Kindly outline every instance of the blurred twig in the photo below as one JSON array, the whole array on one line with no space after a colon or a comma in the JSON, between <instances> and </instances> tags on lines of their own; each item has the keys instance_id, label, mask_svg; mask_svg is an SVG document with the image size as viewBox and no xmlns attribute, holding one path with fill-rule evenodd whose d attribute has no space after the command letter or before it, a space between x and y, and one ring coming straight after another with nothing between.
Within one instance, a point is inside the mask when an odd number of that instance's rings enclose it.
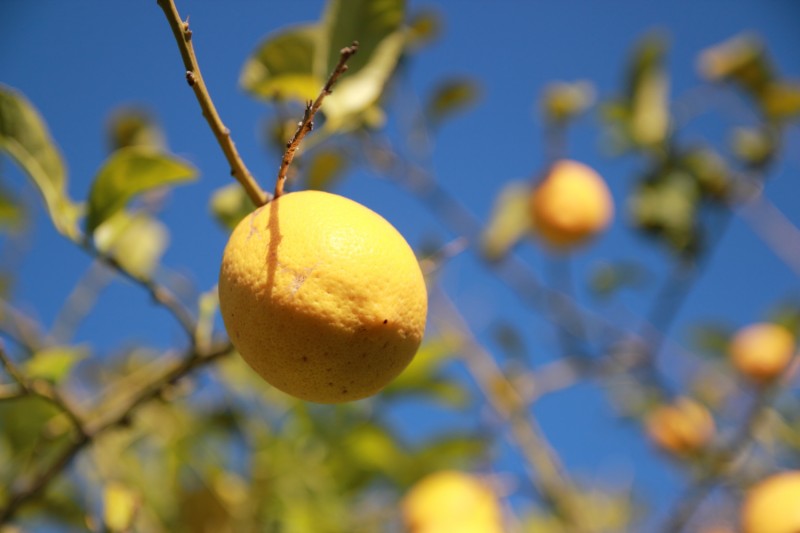
<instances>
[{"instance_id":1,"label":"blurred twig","mask_svg":"<svg viewBox=\"0 0 800 533\"><path fill-rule=\"evenodd\" d=\"M269 195L259 185L246 166L238 152L232 139L230 131L222 121L211 98L202 76L192 42L192 32L189 27L188 17L185 23L180 16L173 0L157 0L169 23L181 54L186 72L186 81L193 90L202 110L203 115L208 123L231 168L231 174L243 187L255 206L263 206L269 199Z\"/></svg>"},{"instance_id":2,"label":"blurred twig","mask_svg":"<svg viewBox=\"0 0 800 533\"><path fill-rule=\"evenodd\" d=\"M319 94L313 102L309 101L306 106L304 115L291 139L287 144L280 166L275 188L274 199L282 196L289 167L299 146L305 135L313 129L313 119L320 108L326 96L332 93L333 87L339 78L348 68L346 64L350 57L358 51L358 42L354 41L350 46L341 49L339 60Z\"/></svg>"},{"instance_id":3,"label":"blurred twig","mask_svg":"<svg viewBox=\"0 0 800 533\"><path fill-rule=\"evenodd\" d=\"M111 274L97 262L93 262L75 286L65 301L54 320L49 336L55 344L67 342L73 335L77 327L93 307L99 294L108 284Z\"/></svg>"},{"instance_id":4,"label":"blurred twig","mask_svg":"<svg viewBox=\"0 0 800 533\"><path fill-rule=\"evenodd\" d=\"M548 443L536 421L528 411L528 406L513 383L508 379L490 354L475 339L465 321L451 300L439 289L436 293L439 312L431 314L446 339L455 337L454 350L463 354L468 369L491 406L510 426L516 442L531 468L535 477L534 482L542 495L572 527L571 531L578 532L588 530L588 518L581 510L576 498L576 489L562 466L557 454Z\"/></svg>"},{"instance_id":5,"label":"blurred twig","mask_svg":"<svg viewBox=\"0 0 800 533\"><path fill-rule=\"evenodd\" d=\"M785 264L791 268L796 275L800 276L800 231L782 211L764 195L762 190L745 201L737 211L743 219Z\"/></svg>"},{"instance_id":6,"label":"blurred twig","mask_svg":"<svg viewBox=\"0 0 800 533\"><path fill-rule=\"evenodd\" d=\"M14 307L4 299L0 297L0 330L11 340L22 347L27 351L32 353L41 348L44 343L43 339L43 335L37 322Z\"/></svg>"}]
</instances>

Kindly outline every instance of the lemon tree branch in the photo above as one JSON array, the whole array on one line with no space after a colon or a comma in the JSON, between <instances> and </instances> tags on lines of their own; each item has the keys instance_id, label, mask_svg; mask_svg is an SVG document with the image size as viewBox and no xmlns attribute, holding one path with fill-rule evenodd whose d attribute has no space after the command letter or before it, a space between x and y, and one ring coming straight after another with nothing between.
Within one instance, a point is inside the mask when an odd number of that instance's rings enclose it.
<instances>
[{"instance_id":1,"label":"lemon tree branch","mask_svg":"<svg viewBox=\"0 0 800 533\"><path fill-rule=\"evenodd\" d=\"M86 424L78 435L53 461L31 480L16 490L11 492L4 507L0 507L0 525L8 523L25 504L33 500L46 489L48 485L64 471L78 454L102 434L118 426L128 423L135 412L139 407L160 396L163 391L197 368L210 364L220 358L233 352L233 347L227 342L213 346L209 351L201 351L191 348L180 361L166 370L129 398L122 406L111 413ZM5 366L9 361L4 352L0 349L0 358ZM11 367L17 375L21 376L12 363ZM107 399L97 403L101 405L108 403Z\"/></svg>"},{"instance_id":2,"label":"lemon tree branch","mask_svg":"<svg viewBox=\"0 0 800 533\"><path fill-rule=\"evenodd\" d=\"M350 46L341 49L339 60L319 94L313 102L307 102L303 118L299 123L296 131L288 143L281 162L275 188L274 198L277 198L283 194L284 186L286 180L288 169L302 140L313 128L313 119L320 108L326 96L332 93L333 87L339 78L348 68L346 64L350 57L358 51L358 42L354 41Z\"/></svg>"},{"instance_id":3,"label":"lemon tree branch","mask_svg":"<svg viewBox=\"0 0 800 533\"><path fill-rule=\"evenodd\" d=\"M186 79L188 84L192 89L200 105L202 112L226 158L231 168L231 174L242 186L255 206L264 205L269 199L268 195L259 185L246 166L238 152L232 139L230 131L223 123L211 98L201 73L197 58L192 43L192 32L189 27L188 19L184 22L181 18L173 0L156 0L166 17L171 28L180 52L186 71Z\"/></svg>"}]
</instances>

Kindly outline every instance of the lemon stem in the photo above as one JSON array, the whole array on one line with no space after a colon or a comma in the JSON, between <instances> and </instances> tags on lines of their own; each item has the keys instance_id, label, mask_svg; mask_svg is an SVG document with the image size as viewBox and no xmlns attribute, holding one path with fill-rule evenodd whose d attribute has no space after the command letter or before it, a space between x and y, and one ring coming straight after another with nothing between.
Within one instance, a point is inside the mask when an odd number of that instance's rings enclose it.
<instances>
[{"instance_id":1,"label":"lemon stem","mask_svg":"<svg viewBox=\"0 0 800 533\"><path fill-rule=\"evenodd\" d=\"M337 64L316 99L307 103L303 118L299 123L296 131L288 143L282 159L275 187L274 198L276 199L283 194L288 169L302 140L313 128L313 119L320 108L326 96L332 93L333 87L339 78L348 68L346 64L350 57L356 53L359 45L356 40L351 45L340 50L340 56Z\"/></svg>"}]
</instances>

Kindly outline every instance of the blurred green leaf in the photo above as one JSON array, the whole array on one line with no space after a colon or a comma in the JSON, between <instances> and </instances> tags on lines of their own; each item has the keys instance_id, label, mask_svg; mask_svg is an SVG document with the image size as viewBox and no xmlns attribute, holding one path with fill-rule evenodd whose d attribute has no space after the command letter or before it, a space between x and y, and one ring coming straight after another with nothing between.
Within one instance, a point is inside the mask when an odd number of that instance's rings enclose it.
<instances>
[{"instance_id":1,"label":"blurred green leaf","mask_svg":"<svg viewBox=\"0 0 800 533\"><path fill-rule=\"evenodd\" d=\"M496 261L502 259L516 243L530 231L532 223L530 215L530 204L531 187L529 183L520 181L515 181L507 184L502 188L493 206L489 221L481 236L480 246L483 256L490 261Z\"/></svg>"},{"instance_id":2,"label":"blurred green leaf","mask_svg":"<svg viewBox=\"0 0 800 533\"><path fill-rule=\"evenodd\" d=\"M166 141L163 132L152 116L147 112L141 109L133 107L124 107L115 111L108 120L107 131L111 153L123 148L134 146L144 147L159 151L166 151Z\"/></svg>"},{"instance_id":3,"label":"blurred green leaf","mask_svg":"<svg viewBox=\"0 0 800 533\"><path fill-rule=\"evenodd\" d=\"M139 277L149 276L154 270L167 247L169 240L169 233L166 226L143 212L135 213L130 213L126 211L118 211L95 230L95 243L99 250L114 257L127 272Z\"/></svg>"},{"instance_id":4,"label":"blurred green leaf","mask_svg":"<svg viewBox=\"0 0 800 533\"><path fill-rule=\"evenodd\" d=\"M651 146L660 144L665 140L669 125L669 85L668 76L663 64L667 44L659 34L651 34L641 41L636 48L628 76L628 102L630 113L630 121L629 125L631 138L638 146Z\"/></svg>"},{"instance_id":5,"label":"blurred green leaf","mask_svg":"<svg viewBox=\"0 0 800 533\"><path fill-rule=\"evenodd\" d=\"M701 74L710 81L727 81L734 82L753 95L758 95L763 93L773 80L773 74L772 69L767 60L763 45L757 36L746 33L732 38L705 50L701 54L698 61L698 67Z\"/></svg>"},{"instance_id":6,"label":"blurred green leaf","mask_svg":"<svg viewBox=\"0 0 800 533\"><path fill-rule=\"evenodd\" d=\"M518 359L523 359L527 354L527 349L523 339L518 330L508 323L497 323L492 328L492 336L503 351L507 357Z\"/></svg>"},{"instance_id":7,"label":"blurred green leaf","mask_svg":"<svg viewBox=\"0 0 800 533\"><path fill-rule=\"evenodd\" d=\"M400 31L405 17L405 0L328 0L322 19L325 47L323 48L325 55L320 58L323 62L317 69L317 73L327 78L339 60L341 48L348 46L354 41L359 41L359 52L348 60L348 76L357 74L375 60L374 56L381 47L385 46L385 40Z\"/></svg>"},{"instance_id":8,"label":"blurred green leaf","mask_svg":"<svg viewBox=\"0 0 800 533\"><path fill-rule=\"evenodd\" d=\"M748 166L757 168L762 167L771 161L777 149L774 138L770 131L759 128L748 128L740 127L733 130L730 143L735 156Z\"/></svg>"},{"instance_id":9,"label":"blurred green leaf","mask_svg":"<svg viewBox=\"0 0 800 533\"><path fill-rule=\"evenodd\" d=\"M407 48L412 51L416 51L433 42L441 33L441 17L437 12L424 8L412 16L408 24L408 41Z\"/></svg>"},{"instance_id":10,"label":"blurred green leaf","mask_svg":"<svg viewBox=\"0 0 800 533\"><path fill-rule=\"evenodd\" d=\"M120 532L129 531L133 523L137 509L141 503L138 494L122 483L114 482L109 482L104 488L103 495L104 511L103 513L105 526L112 532Z\"/></svg>"},{"instance_id":11,"label":"blurred green leaf","mask_svg":"<svg viewBox=\"0 0 800 533\"><path fill-rule=\"evenodd\" d=\"M131 198L150 189L193 180L197 173L193 166L177 157L138 147L130 147L116 151L103 165L96 176L90 192L86 225L89 233L93 232L102 222L124 207Z\"/></svg>"},{"instance_id":12,"label":"blurred green leaf","mask_svg":"<svg viewBox=\"0 0 800 533\"><path fill-rule=\"evenodd\" d=\"M686 151L682 158L682 163L685 167L695 178L705 198L713 200L726 200L731 192L732 182L731 173L724 159L711 148L697 148Z\"/></svg>"},{"instance_id":13,"label":"blurred green leaf","mask_svg":"<svg viewBox=\"0 0 800 533\"><path fill-rule=\"evenodd\" d=\"M769 85L761 97L761 104L768 117L775 119L787 120L796 117L800 112L800 84L796 83L774 82Z\"/></svg>"},{"instance_id":14,"label":"blurred green leaf","mask_svg":"<svg viewBox=\"0 0 800 533\"><path fill-rule=\"evenodd\" d=\"M84 346L57 346L43 349L37 352L29 359L25 363L23 367L24 374L31 379L43 379L57 383L65 379L76 364L87 357L90 353L88 348Z\"/></svg>"},{"instance_id":15,"label":"blurred green leaf","mask_svg":"<svg viewBox=\"0 0 800 533\"><path fill-rule=\"evenodd\" d=\"M623 261L618 262L601 262L595 265L590 275L589 283L589 287L594 295L603 298L607 298L624 288L637 288L643 285L647 275L643 267L638 263Z\"/></svg>"},{"instance_id":16,"label":"blurred green leaf","mask_svg":"<svg viewBox=\"0 0 800 533\"><path fill-rule=\"evenodd\" d=\"M231 232L241 220L253 211L253 204L240 184L236 183L231 183L214 191L210 201L210 209L215 220Z\"/></svg>"},{"instance_id":17,"label":"blurred green leaf","mask_svg":"<svg viewBox=\"0 0 800 533\"><path fill-rule=\"evenodd\" d=\"M294 99L302 102L315 99L325 82L325 74L315 66L315 59L319 44L323 37L320 26L315 23L281 30L267 37L245 63L240 76L240 84L247 91L257 96L268 99Z\"/></svg>"},{"instance_id":18,"label":"blurred green leaf","mask_svg":"<svg viewBox=\"0 0 800 533\"><path fill-rule=\"evenodd\" d=\"M81 213L80 207L72 202L67 193L67 176L62 159L51 137L46 124L36 109L22 94L11 88L0 84L0 152L5 152L29 175L43 196L48 212L57 230L61 233L70 237L78 237L78 219Z\"/></svg>"},{"instance_id":19,"label":"blurred green leaf","mask_svg":"<svg viewBox=\"0 0 800 533\"><path fill-rule=\"evenodd\" d=\"M769 322L783 326L793 333L796 337L800 337L800 305L796 302L785 302L775 307L769 314Z\"/></svg>"},{"instance_id":20,"label":"blurred green leaf","mask_svg":"<svg viewBox=\"0 0 800 533\"><path fill-rule=\"evenodd\" d=\"M732 328L724 324L712 323L700 323L692 326L691 331L691 338L693 347L700 353L716 357L726 357L729 343L734 332Z\"/></svg>"},{"instance_id":21,"label":"blurred green leaf","mask_svg":"<svg viewBox=\"0 0 800 533\"><path fill-rule=\"evenodd\" d=\"M474 105L480 97L480 87L474 79L460 77L444 80L435 87L426 106L425 115L433 127L440 125L445 119Z\"/></svg>"},{"instance_id":22,"label":"blurred green leaf","mask_svg":"<svg viewBox=\"0 0 800 533\"><path fill-rule=\"evenodd\" d=\"M564 122L576 117L583 113L593 105L595 98L595 90L593 84L588 81L578 81L573 83L565 82L552 82L546 86L540 104L546 119L551 122Z\"/></svg>"},{"instance_id":23,"label":"blurred green leaf","mask_svg":"<svg viewBox=\"0 0 800 533\"><path fill-rule=\"evenodd\" d=\"M14 231L20 228L24 220L24 209L12 195L7 191L0 187L0 229L4 229Z\"/></svg>"},{"instance_id":24,"label":"blurred green leaf","mask_svg":"<svg viewBox=\"0 0 800 533\"><path fill-rule=\"evenodd\" d=\"M321 149L310 155L310 161L307 162L306 178L307 188L319 190L330 190L331 188L345 171L348 165L348 159L342 154L340 150L323 150Z\"/></svg>"}]
</instances>

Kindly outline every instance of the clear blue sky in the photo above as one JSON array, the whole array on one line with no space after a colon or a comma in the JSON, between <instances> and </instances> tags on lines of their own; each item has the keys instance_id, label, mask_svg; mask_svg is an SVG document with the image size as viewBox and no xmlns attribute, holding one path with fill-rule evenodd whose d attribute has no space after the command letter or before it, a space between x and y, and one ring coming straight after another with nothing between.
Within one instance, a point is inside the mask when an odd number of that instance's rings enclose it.
<instances>
[{"instance_id":1,"label":"clear blue sky","mask_svg":"<svg viewBox=\"0 0 800 533\"><path fill-rule=\"evenodd\" d=\"M542 125L533 107L547 81L586 79L594 82L602 100L622 90L624 65L632 45L649 29L661 28L670 40L669 62L673 94L680 95L700 82L694 64L699 51L745 30L755 30L765 41L779 71L800 80L800 3L788 0L764 2L756 0L566 2L452 0L411 3L411 10L428 5L440 12L444 25L441 38L412 59L410 84L422 96L439 80L455 75L475 77L482 86L482 99L475 108L445 124L437 138L431 166L444 186L484 220L498 191L507 180L531 177L543 162ZM226 236L206 214L209 193L229 180L227 166L184 80L183 68L169 28L154 0L90 2L0 0L0 81L24 92L43 114L68 163L72 198L85 199L93 176L106 155L103 129L110 112L120 104L143 104L159 118L172 150L200 168L201 180L174 190L161 217L171 229L171 246L163 261L169 268L189 275L199 291L214 285ZM236 82L244 60L267 33L283 26L318 19L323 1L229 2L178 0L181 14L190 15L197 53L212 95L245 160L266 189L272 188L278 160L261 147L260 131L269 110L240 91ZM584 387L544 400L536 410L549 436L569 466L589 480L623 471L644 489L642 494L669 502L683 481L632 429L613 422L611 407L594 388ZM678 343L686 343L686 325L701 317L740 325L762 318L779 299L798 295L797 277L737 218L726 235L671 332ZM22 261L3 256L19 273L12 297L48 325L74 284L89 265L86 257L54 232L34 191L5 160L0 170L3 184L22 195L34 207L29 241ZM495 282L469 253L450 262L445 272L446 285L483 340L492 345L488 332L499 318L520 327L535 361L551 359L558 345L546 322L519 305L511 292ZM663 273L667 255L636 237L625 223L624 196L638 167L636 161L611 159L602 153L599 120L592 114L579 122L569 136L569 155L597 167L610 184L618 204L618 216L610 233L592 245L576 264L581 277L600 259L642 259L656 274ZM166 346L183 339L179 328L163 311L155 311L140 289L117 282L106 292L97 311L79 329L76 341L90 341L101 351L138 341ZM415 247L431 236L447 241L454 236L396 187L357 171L338 190L386 216ZM800 149L797 129L789 134L786 158L780 161L768 187L768 195L796 224L800 224ZM621 300L634 315L644 309L650 288ZM505 451L498 462L501 469L519 469L518 457ZM541 252L528 246L521 254L541 267ZM443 423L434 414L424 427ZM621 307L600 308L612 317ZM689 135L699 138L706 133L701 126Z\"/></svg>"}]
</instances>

